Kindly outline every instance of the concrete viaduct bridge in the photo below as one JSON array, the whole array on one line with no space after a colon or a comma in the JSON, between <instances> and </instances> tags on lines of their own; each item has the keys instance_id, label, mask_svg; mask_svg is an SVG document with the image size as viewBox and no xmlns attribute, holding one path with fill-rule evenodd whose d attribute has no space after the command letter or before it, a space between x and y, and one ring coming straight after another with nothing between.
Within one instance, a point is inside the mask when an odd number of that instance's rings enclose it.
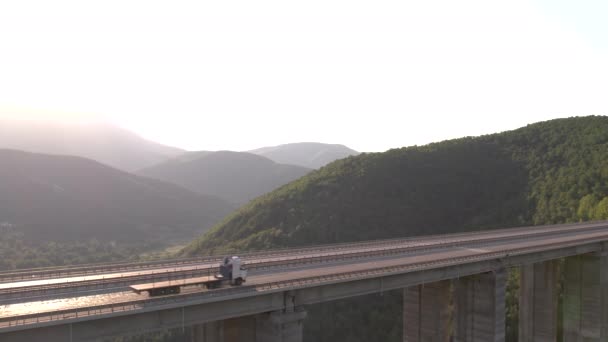
<instances>
[{"instance_id":1,"label":"concrete viaduct bridge","mask_svg":"<svg viewBox=\"0 0 608 342\"><path fill-rule=\"evenodd\" d=\"M250 275L245 285L208 290L197 287L184 288L180 294L153 297L128 291L128 285L198 277L216 272L220 257L210 257L137 263L102 264L64 268L50 268L0 273L0 341L101 341L112 337L138 334L172 328L193 329L194 342L302 342L302 328L306 321L306 305L392 290L403 290L404 341L445 341L472 342L505 341L505 302L506 270L513 267L521 267L520 320L519 340L525 342L556 341L557 319L563 319L564 341L608 341L608 222L592 223L519 228L415 238L374 241L262 252L242 256ZM557 260L565 257L564 306L563 318L557 315Z\"/></svg>"}]
</instances>

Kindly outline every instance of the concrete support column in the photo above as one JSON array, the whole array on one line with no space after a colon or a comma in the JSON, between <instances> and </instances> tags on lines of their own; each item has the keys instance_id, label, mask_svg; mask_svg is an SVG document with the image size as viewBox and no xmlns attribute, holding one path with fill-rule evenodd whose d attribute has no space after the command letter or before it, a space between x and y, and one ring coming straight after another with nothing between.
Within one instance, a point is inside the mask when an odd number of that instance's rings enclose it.
<instances>
[{"instance_id":1,"label":"concrete support column","mask_svg":"<svg viewBox=\"0 0 608 342\"><path fill-rule=\"evenodd\" d=\"M245 316L237 318L225 320L223 323L223 328L224 342L256 342L256 316Z\"/></svg>"},{"instance_id":2,"label":"concrete support column","mask_svg":"<svg viewBox=\"0 0 608 342\"><path fill-rule=\"evenodd\" d=\"M506 271L502 270L460 278L454 281L454 295L455 313L454 342L505 342L505 301Z\"/></svg>"},{"instance_id":3,"label":"concrete support column","mask_svg":"<svg viewBox=\"0 0 608 342\"><path fill-rule=\"evenodd\" d=\"M303 322L306 317L306 311L297 309L290 312L280 311L266 313L253 316L248 316L225 320L220 325L221 334L212 335L214 339L199 339L195 342L299 342L303 342ZM215 333L216 330L207 328L208 324L204 324L206 330L199 332L198 337L203 333Z\"/></svg>"},{"instance_id":4,"label":"concrete support column","mask_svg":"<svg viewBox=\"0 0 608 342\"><path fill-rule=\"evenodd\" d=\"M442 281L439 282L409 287L403 290L403 324L404 328L403 337L403 342L448 342L450 335L449 327L450 319L450 293L451 281Z\"/></svg>"},{"instance_id":5,"label":"concrete support column","mask_svg":"<svg viewBox=\"0 0 608 342\"><path fill-rule=\"evenodd\" d=\"M202 324L192 327L192 342L224 342L224 334L223 321L216 321Z\"/></svg>"},{"instance_id":6,"label":"concrete support column","mask_svg":"<svg viewBox=\"0 0 608 342\"><path fill-rule=\"evenodd\" d=\"M521 268L519 302L519 342L555 342L557 338L557 285L558 281L557 268L557 261L554 260L530 265L526 265Z\"/></svg>"},{"instance_id":7,"label":"concrete support column","mask_svg":"<svg viewBox=\"0 0 608 342\"><path fill-rule=\"evenodd\" d=\"M303 322L306 317L306 312L302 310L296 310L292 312L274 312L263 314L256 316L256 342L303 342Z\"/></svg>"},{"instance_id":8,"label":"concrete support column","mask_svg":"<svg viewBox=\"0 0 608 342\"><path fill-rule=\"evenodd\" d=\"M571 342L583 342L608 341L608 256L604 253L593 253L566 258L564 268L564 290L563 315L564 341Z\"/></svg>"}]
</instances>

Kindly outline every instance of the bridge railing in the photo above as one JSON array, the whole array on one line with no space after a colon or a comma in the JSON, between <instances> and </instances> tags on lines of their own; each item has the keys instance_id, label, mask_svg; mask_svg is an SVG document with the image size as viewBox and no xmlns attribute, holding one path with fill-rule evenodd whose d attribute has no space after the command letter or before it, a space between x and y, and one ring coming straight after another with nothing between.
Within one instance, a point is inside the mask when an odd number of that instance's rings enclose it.
<instances>
[{"instance_id":1,"label":"bridge railing","mask_svg":"<svg viewBox=\"0 0 608 342\"><path fill-rule=\"evenodd\" d=\"M535 246L507 249L466 256L445 258L411 264L392 266L340 273L330 274L273 282L252 286L235 287L202 292L144 299L120 303L115 303L63 310L47 313L41 313L7 317L0 317L0 329L4 328L64 320L76 319L94 316L101 316L121 312L144 310L151 307L159 309L200 304L217 297L242 297L265 293L315 286L331 283L343 282L387 276L469 263L495 259L500 262L506 258L514 256L587 244L608 241L608 233L598 234L596 236L576 239L572 239L566 242L556 242L539 246Z\"/></svg>"},{"instance_id":2,"label":"bridge railing","mask_svg":"<svg viewBox=\"0 0 608 342\"><path fill-rule=\"evenodd\" d=\"M465 238L453 240L440 241L433 243L420 243L413 245L390 244L377 247L371 246L356 252L344 251L327 251L314 256L304 257L294 255L270 257L262 261L244 262L244 266L251 270L262 270L277 267L293 267L316 263L327 263L369 257L409 253L461 245L461 244L484 243L501 240L503 237L484 237L476 239ZM187 270L180 270L176 268L174 270L144 271L140 273L129 272L127 276L121 275L107 279L85 280L80 280L72 282L44 284L19 288L0 289L0 296L15 295L34 292L41 292L53 290L53 293L61 293L63 289L68 290L75 288L102 289L106 287L114 287L121 283L126 286L151 281L159 281L179 279L186 279L206 275L210 275L215 272L216 265L206 265Z\"/></svg>"},{"instance_id":3,"label":"bridge railing","mask_svg":"<svg viewBox=\"0 0 608 342\"><path fill-rule=\"evenodd\" d=\"M203 257L179 259L169 259L139 263L120 263L96 264L81 266L76 266L68 268L63 267L51 268L30 269L18 271L10 271L0 272L0 283L19 281L36 280L72 276L70 277L84 276L109 272L133 271L139 269L162 268L181 266L204 263L221 263L222 256L209 256ZM245 253L242 258L249 258L261 256L268 256L286 254L291 255L306 252L314 251L316 247L310 247L299 249L281 249L270 252ZM318 246L319 250L334 248L352 248L356 244L343 244L343 246L332 247L324 246ZM398 243L398 241L391 241L386 243ZM366 242L365 245L373 244L370 242Z\"/></svg>"},{"instance_id":4,"label":"bridge railing","mask_svg":"<svg viewBox=\"0 0 608 342\"><path fill-rule=\"evenodd\" d=\"M473 240L469 237L429 243L421 243L413 245L405 245L393 244L382 247L371 246L357 252L343 251L330 251L321 253L317 255L303 258L295 255L271 257L259 262L245 262L245 266L253 270L268 269L279 266L284 267L290 267L316 263L324 263L392 254L402 254L410 252L417 252L450 246L454 247L465 244L471 247L474 243L479 244L503 240L503 236L496 237L479 237ZM184 279L213 274L216 266L207 265L187 270L162 270L143 273L130 274L126 276L114 277L110 279L102 279L41 285L31 287L8 289L0 289L0 296L10 299L25 293L44 293L44 291L51 291L55 294L59 294L74 288L92 290L120 286L126 286L148 282ZM525 236L528 238L545 235L548 229L532 231ZM587 227L587 231L605 229L605 224ZM568 234L569 231L550 232L552 236Z\"/></svg>"},{"instance_id":5,"label":"bridge railing","mask_svg":"<svg viewBox=\"0 0 608 342\"><path fill-rule=\"evenodd\" d=\"M98 264L78 265L67 267L62 266L8 271L0 271L0 283L18 281L35 280L52 278L96 274L107 272L116 272L141 269L161 267L168 267L208 262L217 262L221 261L221 256L206 256L202 257L154 260L141 262L100 263ZM480 231L457 233L390 239L377 240L361 242L351 242L328 245L320 245L298 248L292 248L278 249L271 251L263 251L246 253L241 256L247 258L274 255L304 253L318 250L355 248L367 245L388 244L398 244L406 242L415 242L421 240L435 240L447 237L453 238L460 236L482 235L494 232L493 231ZM532 229L549 229L559 226L554 224L553 226L508 228L508 231L512 232L519 231L528 231ZM568 225L559 225L561 227L576 226L578 224L570 224ZM605 224L605 222L592 222L591 224Z\"/></svg>"}]
</instances>

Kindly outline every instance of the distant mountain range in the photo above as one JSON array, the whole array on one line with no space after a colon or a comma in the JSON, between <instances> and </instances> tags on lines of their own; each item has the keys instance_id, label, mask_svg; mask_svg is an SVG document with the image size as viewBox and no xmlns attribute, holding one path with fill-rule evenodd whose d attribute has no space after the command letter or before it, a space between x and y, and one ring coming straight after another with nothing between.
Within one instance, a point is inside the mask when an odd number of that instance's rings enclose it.
<instances>
[{"instance_id":1,"label":"distant mountain range","mask_svg":"<svg viewBox=\"0 0 608 342\"><path fill-rule=\"evenodd\" d=\"M343 145L335 144L327 144L312 142L305 142L303 143L294 143L256 149L248 152L266 157L278 163L297 165L313 169L317 169L326 165L336 160L360 154L358 152Z\"/></svg>"},{"instance_id":2,"label":"distant mountain range","mask_svg":"<svg viewBox=\"0 0 608 342\"><path fill-rule=\"evenodd\" d=\"M184 153L181 149L166 146L146 140L131 132L109 124L94 123L96 124L74 123L70 124L37 120L0 120L0 148L20 150L37 153L79 156L95 160L110 166L127 171L135 171L161 162Z\"/></svg>"},{"instance_id":3,"label":"distant mountain range","mask_svg":"<svg viewBox=\"0 0 608 342\"><path fill-rule=\"evenodd\" d=\"M79 157L36 154L12 150L0 150L0 225L17 229L25 233L28 240L85 240L89 238L96 238L101 240L142 241L153 238L170 238L185 237L202 232L217 222L234 209L233 205L216 197L200 195L172 184L123 172L90 160Z\"/></svg>"},{"instance_id":4,"label":"distant mountain range","mask_svg":"<svg viewBox=\"0 0 608 342\"><path fill-rule=\"evenodd\" d=\"M305 175L312 170L304 167L276 163L267 158L250 153L226 151L214 152L190 152L152 167L140 170L138 174L171 182L200 193L219 197L236 204L243 204L254 198L266 193Z\"/></svg>"},{"instance_id":5,"label":"distant mountain range","mask_svg":"<svg viewBox=\"0 0 608 342\"><path fill-rule=\"evenodd\" d=\"M217 205L222 209L209 212L220 215L227 213L224 209L240 205L305 175L311 171L337 159L359 153L344 146L318 143L296 143L258 149L250 153L225 151L213 152L190 152L148 141L129 131L106 123L66 123L38 120L0 120L0 149L12 150L13 161L17 162L17 150L40 154L21 154L24 160L37 161L40 168L35 179L41 179L42 184L56 184L45 180L46 163L65 170L65 181L69 183L73 171L80 180L88 178L94 183L97 174L109 175L109 170L113 168L179 185L173 191L189 190L203 196L226 202ZM93 164L92 159L109 167L97 164L88 168L89 174L77 174L85 169L72 167L84 163ZM25 188L12 188L17 197L22 195L22 191L30 191L31 182ZM41 195L37 200L42 208L46 206L42 199L55 200L52 196ZM146 195L140 201L141 208L146 208ZM91 200L81 192L83 203ZM81 157L86 159L68 159L67 155ZM115 194L119 203L121 194L118 190ZM91 189L90 196L95 197L97 193ZM123 174L119 178L136 176ZM114 176L118 175L117 170L112 170ZM200 221L204 226L207 221ZM13 185L24 183L19 181ZM103 210L103 204L98 210Z\"/></svg>"},{"instance_id":6,"label":"distant mountain range","mask_svg":"<svg viewBox=\"0 0 608 342\"><path fill-rule=\"evenodd\" d=\"M14 120L0 119L0 148L11 149L44 154L73 155L95 160L118 169L131 172L154 166L186 153L186 151L178 148L166 146L143 138L134 133L108 123L63 123L54 121L34 120ZM316 169L336 160L360 153L343 145L311 142L287 144L256 149L247 152L265 157L277 163L294 165L312 169Z\"/></svg>"}]
</instances>

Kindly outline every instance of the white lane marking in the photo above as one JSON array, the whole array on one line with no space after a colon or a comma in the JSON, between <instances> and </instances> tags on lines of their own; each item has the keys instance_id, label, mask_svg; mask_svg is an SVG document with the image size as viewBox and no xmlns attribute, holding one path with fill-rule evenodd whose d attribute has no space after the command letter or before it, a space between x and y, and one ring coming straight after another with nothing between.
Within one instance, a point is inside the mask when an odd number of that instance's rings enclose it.
<instances>
[{"instance_id":1,"label":"white lane marking","mask_svg":"<svg viewBox=\"0 0 608 342\"><path fill-rule=\"evenodd\" d=\"M492 252L489 250L485 249L469 248L462 247L461 249L477 253L483 253Z\"/></svg>"}]
</instances>

